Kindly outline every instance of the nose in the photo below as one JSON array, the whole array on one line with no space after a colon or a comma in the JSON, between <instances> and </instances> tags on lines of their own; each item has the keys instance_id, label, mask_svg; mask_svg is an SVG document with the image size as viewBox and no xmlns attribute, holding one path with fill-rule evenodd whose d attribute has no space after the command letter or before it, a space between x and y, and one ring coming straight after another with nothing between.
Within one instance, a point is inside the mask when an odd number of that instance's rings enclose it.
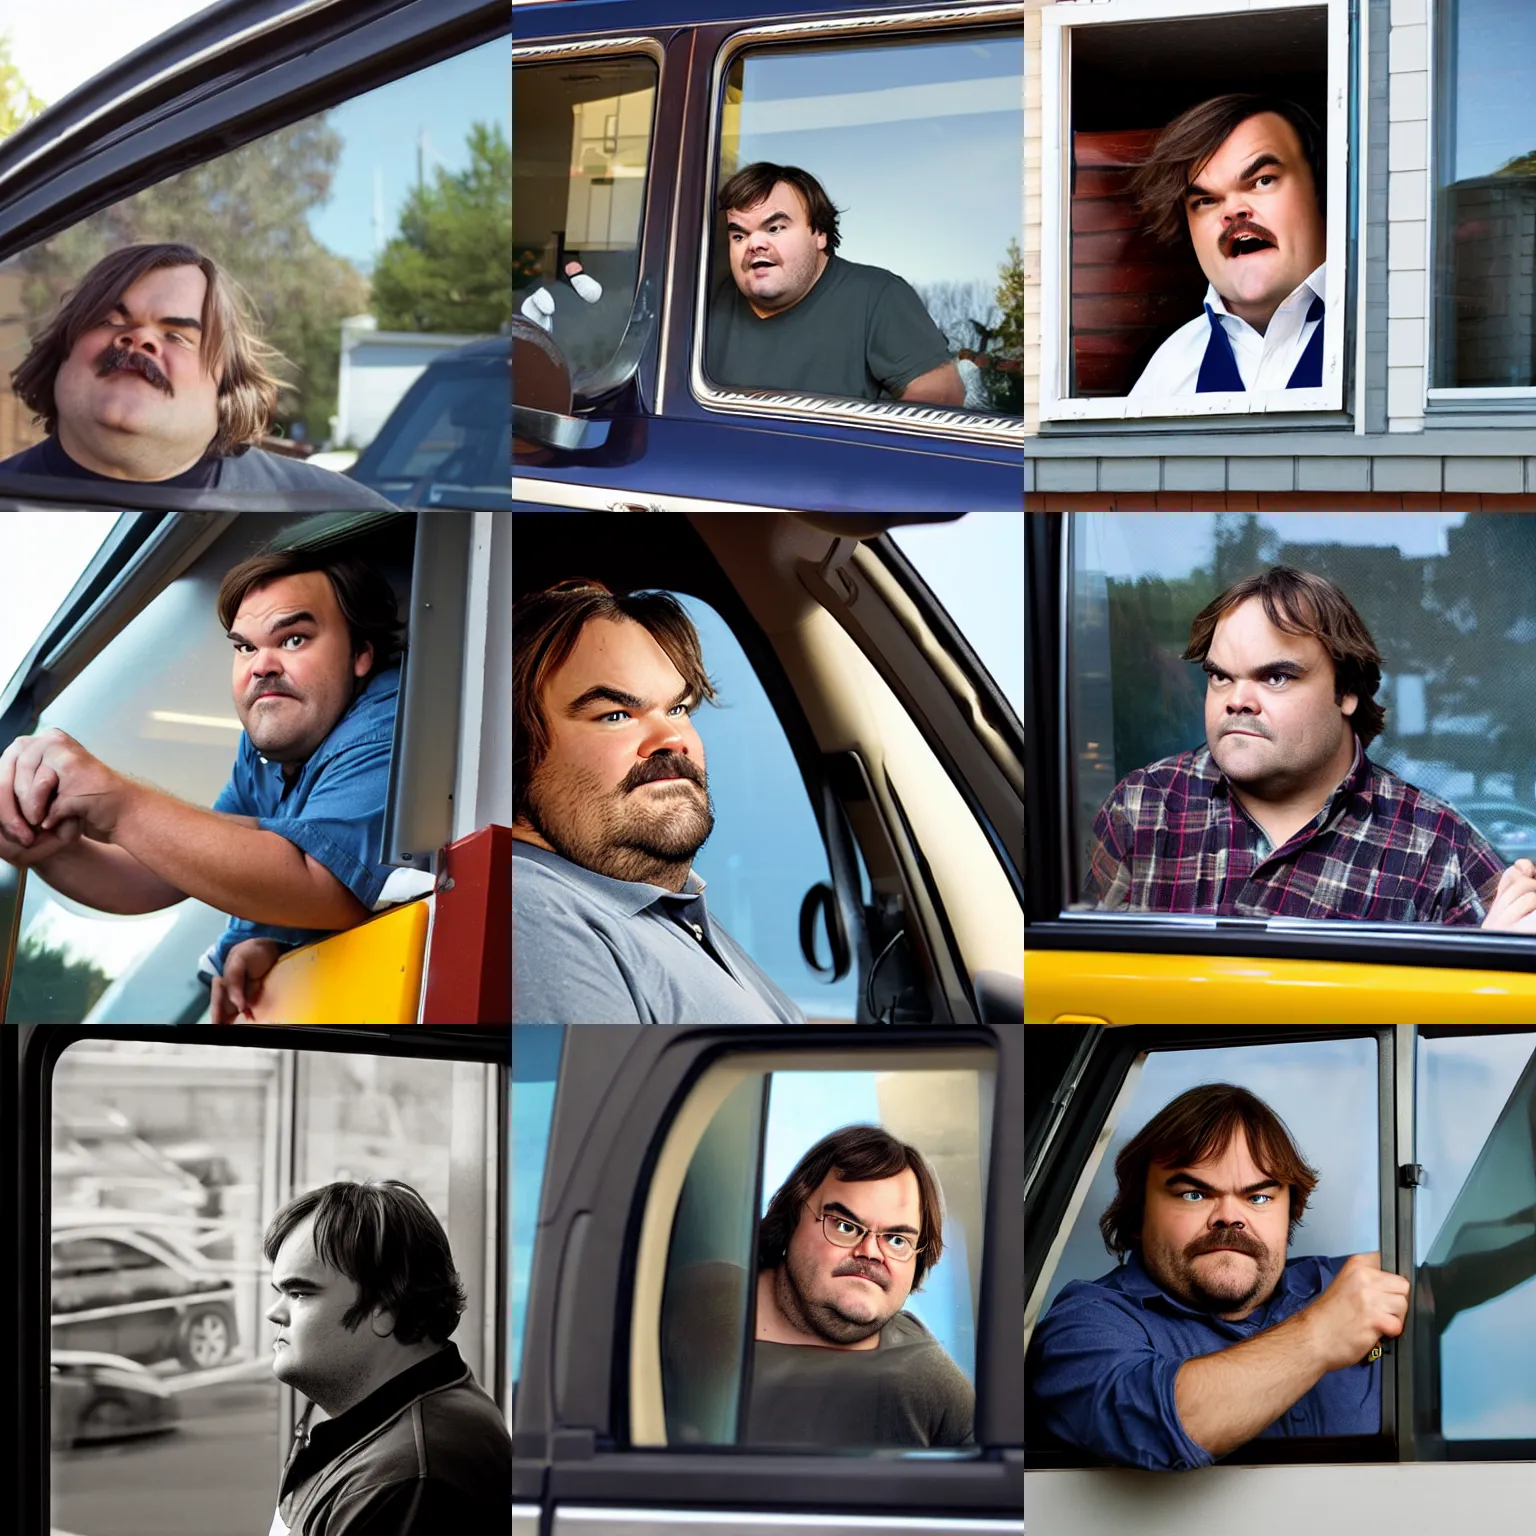
<instances>
[{"instance_id":1,"label":"nose","mask_svg":"<svg viewBox=\"0 0 1536 1536\"><path fill-rule=\"evenodd\" d=\"M858 1256L883 1264L884 1260L880 1250L876 1234L871 1231L865 1233L859 1242L852 1251Z\"/></svg>"},{"instance_id":2,"label":"nose","mask_svg":"<svg viewBox=\"0 0 1536 1536\"><path fill-rule=\"evenodd\" d=\"M1236 222L1252 220L1252 210L1250 200L1240 194L1235 194L1227 200L1223 207L1222 219L1225 226L1229 226Z\"/></svg>"},{"instance_id":3,"label":"nose","mask_svg":"<svg viewBox=\"0 0 1536 1536\"><path fill-rule=\"evenodd\" d=\"M680 722L669 719L663 719L656 722L646 734L639 750L639 755L646 758L662 753L671 752L683 756L690 756L688 739Z\"/></svg>"},{"instance_id":4,"label":"nose","mask_svg":"<svg viewBox=\"0 0 1536 1536\"><path fill-rule=\"evenodd\" d=\"M267 1320L279 1328L287 1327L287 1315L282 1299L280 1299L269 1307L265 1315Z\"/></svg>"},{"instance_id":5,"label":"nose","mask_svg":"<svg viewBox=\"0 0 1536 1536\"><path fill-rule=\"evenodd\" d=\"M157 356L160 349L160 345L151 328L141 327L126 331L117 338L117 345L127 350L132 350L136 344L140 349Z\"/></svg>"}]
</instances>

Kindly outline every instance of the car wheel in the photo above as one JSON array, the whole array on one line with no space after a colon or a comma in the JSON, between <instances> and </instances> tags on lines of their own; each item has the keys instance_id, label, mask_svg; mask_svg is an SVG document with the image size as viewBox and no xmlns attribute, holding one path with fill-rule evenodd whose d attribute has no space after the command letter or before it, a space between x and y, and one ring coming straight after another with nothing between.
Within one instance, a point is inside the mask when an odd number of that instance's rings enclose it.
<instances>
[{"instance_id":1,"label":"car wheel","mask_svg":"<svg viewBox=\"0 0 1536 1536\"><path fill-rule=\"evenodd\" d=\"M227 1360L231 1350L231 1339L228 1321L219 1309L206 1309L192 1312L183 1325L178 1339L177 1358L186 1369L204 1370L214 1368Z\"/></svg>"},{"instance_id":2,"label":"car wheel","mask_svg":"<svg viewBox=\"0 0 1536 1536\"><path fill-rule=\"evenodd\" d=\"M120 1399L102 1398L92 1403L81 1415L74 1437L76 1443L117 1437L128 1433L135 1428L135 1414L130 1404Z\"/></svg>"}]
</instances>

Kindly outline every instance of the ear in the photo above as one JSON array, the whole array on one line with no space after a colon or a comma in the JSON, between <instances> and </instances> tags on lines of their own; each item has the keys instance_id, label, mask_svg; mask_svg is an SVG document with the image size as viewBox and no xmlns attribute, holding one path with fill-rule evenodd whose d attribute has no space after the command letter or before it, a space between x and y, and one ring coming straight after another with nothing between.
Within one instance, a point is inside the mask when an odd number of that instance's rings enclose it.
<instances>
[{"instance_id":1,"label":"ear","mask_svg":"<svg viewBox=\"0 0 1536 1536\"><path fill-rule=\"evenodd\" d=\"M353 666L354 676L359 678L365 675L372 664L375 649L370 641L353 657Z\"/></svg>"},{"instance_id":2,"label":"ear","mask_svg":"<svg viewBox=\"0 0 1536 1536\"><path fill-rule=\"evenodd\" d=\"M1345 694L1339 703L1342 715L1349 717L1354 714L1358 705L1358 696L1354 694Z\"/></svg>"},{"instance_id":3,"label":"ear","mask_svg":"<svg viewBox=\"0 0 1536 1536\"><path fill-rule=\"evenodd\" d=\"M813 235L816 243L817 249L821 251L825 251L827 246L827 237L825 233L820 231L813 231Z\"/></svg>"}]
</instances>

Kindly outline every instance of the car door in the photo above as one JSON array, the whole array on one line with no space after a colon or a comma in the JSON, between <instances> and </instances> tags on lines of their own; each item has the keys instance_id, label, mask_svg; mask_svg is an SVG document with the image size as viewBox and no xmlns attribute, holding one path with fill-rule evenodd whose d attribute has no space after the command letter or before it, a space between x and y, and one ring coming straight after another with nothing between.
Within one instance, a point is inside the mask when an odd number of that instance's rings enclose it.
<instances>
[{"instance_id":1,"label":"car door","mask_svg":"<svg viewBox=\"0 0 1536 1536\"><path fill-rule=\"evenodd\" d=\"M669 1526L723 1536L751 1526L819 1534L861 1525L960 1536L1020 1536L1020 1233L1017 1172L1022 1155L1022 1039L1007 1028L853 1030L788 1026L714 1029L592 1025L564 1029L543 1154L530 1148L539 1215L512 1269L529 1275L521 1373L514 1409L514 1536L599 1529L612 1536ZM888 1448L828 1455L740 1443L736 1426L750 1390L739 1362L709 1357L687 1400L711 1405L702 1418L680 1408L680 1364L662 1327L670 1287L689 1261L729 1261L747 1271L756 1251L757 1216L784 1169L815 1133L852 1113L920 1146L948 1196L943 1264L951 1264L948 1293L924 1299L924 1318L956 1362L974 1361L975 1442L917 1453ZM549 1029L527 1025L514 1034L514 1084L523 1054L530 1071L550 1072Z\"/></svg>"},{"instance_id":2,"label":"car door","mask_svg":"<svg viewBox=\"0 0 1536 1536\"><path fill-rule=\"evenodd\" d=\"M1154 1536L1186 1531L1218 1515L1241 1490L1248 1527L1264 1536L1291 1531L1303 1511L1369 1510L1384 1529L1498 1528L1504 1500L1523 1498L1536 1436L1530 1338L1536 1326L1536 1229L1532 1226L1530 1120L1536 1084L1536 1033L1528 1027L1355 1025L1324 1027L1026 1027L1026 1348L1063 1285L1114 1271L1098 1221L1116 1190L1114 1157L1147 1119L1188 1085L1219 1080L1250 1089L1279 1114L1319 1177L1302 1222L1291 1234L1289 1256L1379 1251L1381 1266L1413 1281L1406 1330L1383 1344L1378 1434L1257 1439L1198 1472L1160 1472L1113 1467L1053 1437L1029 1391L1035 1357L1029 1355L1026 1501L1033 1536L1135 1530Z\"/></svg>"},{"instance_id":3,"label":"car door","mask_svg":"<svg viewBox=\"0 0 1536 1536\"><path fill-rule=\"evenodd\" d=\"M1095 813L1120 779L1154 759L1204 745L1203 681L1196 666L1179 660L1194 612L1235 580L1282 560L1340 581L1369 623L1385 656L1386 733L1369 747L1373 760L1454 806L1472 802L1478 782L1529 794L1523 747L1479 711L1489 671L1525 664L1506 636L1522 633L1527 568L1536 568L1536 517L1438 513L1432 529L1403 512L1237 515L1102 510L1086 504L1082 511L1033 514L1026 519L1026 713L1033 751L1026 815L1029 858L1027 1017L1039 1022L1284 1021L1321 1017L1364 1022L1490 1022L1527 1020L1536 1008L1536 938L1437 924L1252 918L1196 912L1097 911L1083 893Z\"/></svg>"}]
</instances>

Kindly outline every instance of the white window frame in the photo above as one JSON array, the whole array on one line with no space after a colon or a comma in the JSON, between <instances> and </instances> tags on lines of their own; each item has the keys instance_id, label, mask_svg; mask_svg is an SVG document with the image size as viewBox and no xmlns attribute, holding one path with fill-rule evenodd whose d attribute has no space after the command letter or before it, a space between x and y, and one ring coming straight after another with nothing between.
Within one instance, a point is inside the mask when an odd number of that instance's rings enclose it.
<instances>
[{"instance_id":1,"label":"white window frame","mask_svg":"<svg viewBox=\"0 0 1536 1536\"><path fill-rule=\"evenodd\" d=\"M1324 9L1327 13L1327 108L1323 127L1329 148L1326 171L1326 305L1330 315L1346 315L1348 204L1349 14L1347 0L1096 0L1090 4L1050 5L1042 11L1042 280L1039 415L1042 421L1125 420L1344 410L1344 325L1326 327L1322 383L1321 388L1233 392L1133 400L1128 397L1080 398L1067 395L1070 304L1070 213L1067 200L1070 183L1071 29L1093 25L1242 15L1263 10Z\"/></svg>"}]
</instances>

